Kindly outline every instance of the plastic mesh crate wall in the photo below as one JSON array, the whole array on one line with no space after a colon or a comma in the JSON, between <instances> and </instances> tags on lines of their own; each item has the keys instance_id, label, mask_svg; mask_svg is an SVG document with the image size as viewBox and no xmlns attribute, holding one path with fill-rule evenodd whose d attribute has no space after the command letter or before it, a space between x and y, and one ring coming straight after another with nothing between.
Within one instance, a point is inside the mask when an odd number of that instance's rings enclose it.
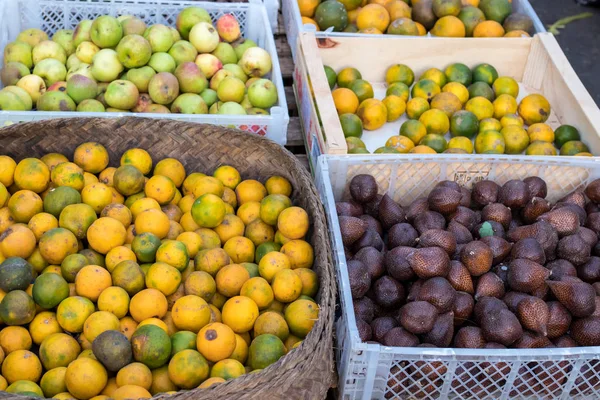
<instances>
[{"instance_id":1,"label":"plastic mesh crate wall","mask_svg":"<svg viewBox=\"0 0 600 400\"><path fill-rule=\"evenodd\" d=\"M340 398L345 400L402 398L444 399L448 398L475 399L544 398L569 399L600 398L600 347L495 350L389 347L361 342L357 330L335 202L348 198L348 183L353 176L364 173L374 175L380 187L380 193L386 192L402 205L406 205L416 198L428 193L438 181L449 179L469 188L477 180L490 179L501 184L511 179L521 179L535 174L547 180L550 201L554 201L600 177L600 166L596 160L566 159L548 157L532 160L524 157L496 156L489 158L478 156L463 157L454 155L416 156L381 155L364 157L323 155L319 158L316 176L316 184L325 207L329 225L343 315L336 321L336 357L338 368Z\"/></svg>"},{"instance_id":2,"label":"plastic mesh crate wall","mask_svg":"<svg viewBox=\"0 0 600 400\"><path fill-rule=\"evenodd\" d=\"M278 88L278 104L270 109L270 116L241 116L219 115L104 113L59 112L16 112L0 111L0 126L6 123L68 117L113 117L134 115L153 118L167 118L191 122L215 124L241 129L267 137L283 145L286 143L289 118L282 77L275 43L265 7L260 0L251 0L247 3L227 3L163 0L1 0L0 5L0 45L2 49L24 29L39 28L51 35L60 29L74 29L82 19L94 19L100 15L106 14L114 16L125 15L135 15L149 24L161 23L170 26L174 26L178 14L184 7L197 6L206 9L210 14L214 22L221 16L228 13L233 14L240 23L243 36L253 40L271 55L273 68L268 76Z\"/></svg>"},{"instance_id":3,"label":"plastic mesh crate wall","mask_svg":"<svg viewBox=\"0 0 600 400\"><path fill-rule=\"evenodd\" d=\"M282 0L282 11L287 39L292 51L293 58L296 59L297 43L299 33L305 31L315 32L315 27L309 24L303 25L302 22L299 8L296 0ZM513 11L528 15L532 20L534 24L534 28L535 32L546 32L546 29L528 0L512 0ZM355 36L364 36L366 34L338 32L316 32L316 37ZM374 35L381 37L394 38L394 35ZM369 37L374 36L369 34Z\"/></svg>"}]
</instances>

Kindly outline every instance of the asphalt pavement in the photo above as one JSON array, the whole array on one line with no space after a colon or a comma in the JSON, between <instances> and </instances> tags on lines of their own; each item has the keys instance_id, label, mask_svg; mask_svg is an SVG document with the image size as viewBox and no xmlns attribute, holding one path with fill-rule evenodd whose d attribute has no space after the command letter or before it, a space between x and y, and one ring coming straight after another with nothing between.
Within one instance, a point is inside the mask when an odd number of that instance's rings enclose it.
<instances>
[{"instance_id":1,"label":"asphalt pavement","mask_svg":"<svg viewBox=\"0 0 600 400\"><path fill-rule=\"evenodd\" d=\"M557 39L579 77L598 105L600 105L600 7L586 7L576 4L574 0L529 0L538 15L546 27L562 18L586 12L594 13L593 17L580 20L568 24L560 32Z\"/></svg>"}]
</instances>

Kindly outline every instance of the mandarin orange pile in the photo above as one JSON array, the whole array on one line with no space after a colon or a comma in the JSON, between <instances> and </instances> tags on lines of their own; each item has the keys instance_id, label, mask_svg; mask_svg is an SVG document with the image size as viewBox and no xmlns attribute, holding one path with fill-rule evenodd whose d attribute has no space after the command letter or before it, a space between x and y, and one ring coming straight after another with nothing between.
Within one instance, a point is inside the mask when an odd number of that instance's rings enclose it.
<instances>
[{"instance_id":1,"label":"mandarin orange pile","mask_svg":"<svg viewBox=\"0 0 600 400\"><path fill-rule=\"evenodd\" d=\"M524 14L512 12L512 0L337 0L297 0L303 24L312 24L319 30L332 29L339 32L370 34L384 34L418 36L424 36L429 32L432 36L449 37L528 37L534 32L532 18Z\"/></svg>"},{"instance_id":2,"label":"mandarin orange pile","mask_svg":"<svg viewBox=\"0 0 600 400\"><path fill-rule=\"evenodd\" d=\"M319 308L314 299L319 287L317 274L312 270L315 253L306 239L310 224L307 212L292 204L290 181L275 175L263 183L252 179L243 180L235 168L223 164L210 175L198 172L187 173L183 164L174 158L162 159L155 164L148 152L137 147L124 152L117 168L109 167L109 152L99 143L87 142L76 148L72 161L58 152L17 162L8 156L0 156L0 301L0 390L19 394L67 399L148 398L155 394L208 387L265 368L300 345L318 318Z\"/></svg>"}]
</instances>

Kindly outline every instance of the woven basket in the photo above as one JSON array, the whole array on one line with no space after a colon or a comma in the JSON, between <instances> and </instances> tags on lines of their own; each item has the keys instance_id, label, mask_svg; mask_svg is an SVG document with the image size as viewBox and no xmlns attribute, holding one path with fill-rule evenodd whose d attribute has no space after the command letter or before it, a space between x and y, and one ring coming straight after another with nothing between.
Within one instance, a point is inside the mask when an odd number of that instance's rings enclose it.
<instances>
[{"instance_id":1,"label":"woven basket","mask_svg":"<svg viewBox=\"0 0 600 400\"><path fill-rule=\"evenodd\" d=\"M306 210L312 223L308 238L315 251L314 270L320 278L320 289L316 299L320 307L319 319L298 349L289 353L274 364L257 374L249 374L212 388L179 392L168 399L311 399L323 399L334 379L334 371L332 343L336 287L324 211L309 173L292 154L270 140L238 131L215 126L165 120L127 117L118 119L93 118L44 120L40 122L22 123L0 129L0 154L9 155L18 160L28 157L40 157L47 153L56 152L62 153L71 158L76 147L84 141L95 141L103 144L110 154L111 166L117 166L121 155L127 148L138 147L148 150L155 162L166 157L176 158L182 162L188 172L195 171L210 173L223 164L231 165L238 169L244 179L252 178L263 181L273 175L281 175L288 179L293 186L292 201ZM0 392L0 398L17 398L5 392Z\"/></svg>"}]
</instances>

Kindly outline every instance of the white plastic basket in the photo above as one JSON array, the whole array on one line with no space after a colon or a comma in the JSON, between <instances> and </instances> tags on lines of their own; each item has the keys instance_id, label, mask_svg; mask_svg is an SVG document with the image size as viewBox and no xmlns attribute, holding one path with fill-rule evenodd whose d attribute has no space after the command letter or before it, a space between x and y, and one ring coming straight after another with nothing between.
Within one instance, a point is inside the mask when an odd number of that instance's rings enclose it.
<instances>
[{"instance_id":1,"label":"white plastic basket","mask_svg":"<svg viewBox=\"0 0 600 400\"><path fill-rule=\"evenodd\" d=\"M92 19L104 14L115 16L124 15L135 15L149 24L160 23L174 27L177 15L184 7L195 6L207 9L214 21L223 14L231 13L238 19L244 37L251 39L270 54L272 59L272 70L268 77L275 83L278 93L278 104L270 109L270 116L195 115L185 114L90 113L76 112L44 112L34 111L22 112L0 111L0 126L10 123L69 117L105 117L138 116L152 118L166 118L192 122L220 125L252 132L271 139L282 145L286 144L289 119L286 99L276 47L266 10L261 0L249 0L249 3L227 3L163 0L0 0L0 48L4 48L8 43L14 40L21 31L30 28L38 28L51 35L61 29L74 29L81 19ZM0 53L0 63L3 57Z\"/></svg>"},{"instance_id":2,"label":"white plastic basket","mask_svg":"<svg viewBox=\"0 0 600 400\"><path fill-rule=\"evenodd\" d=\"M438 181L449 179L467 187L482 179L491 179L501 184L511 179L522 179L528 176L536 175L546 180L548 187L548 200L554 201L600 177L600 163L594 159L583 159L548 157L526 158L522 156L472 156L468 158L447 154L432 156L412 155L340 156L324 155L319 157L315 185L321 195L329 225L342 309L341 316L336 322L337 342L336 358L338 367L340 400L360 399L407 398L443 399L451 398L502 399L525 398L588 399L600 397L600 347L492 350L440 348L399 348L361 342L356 325L345 258L335 203L348 197L348 183L355 175L367 173L375 177L382 193L386 192L402 205L406 205L416 198L428 193ZM477 380L475 371L484 363L488 373L496 375L494 380Z\"/></svg>"},{"instance_id":3,"label":"white plastic basket","mask_svg":"<svg viewBox=\"0 0 600 400\"><path fill-rule=\"evenodd\" d=\"M313 25L308 24L303 25L298 5L296 0L282 0L282 11L287 39L292 51L292 55L295 61L296 57L298 36L302 32L315 32L317 37L363 37L367 36L370 37L397 38L397 35L378 35L338 32L316 32ZM547 31L528 0L512 0L513 11L528 15L532 20L534 25L534 29L536 33Z\"/></svg>"}]
</instances>

